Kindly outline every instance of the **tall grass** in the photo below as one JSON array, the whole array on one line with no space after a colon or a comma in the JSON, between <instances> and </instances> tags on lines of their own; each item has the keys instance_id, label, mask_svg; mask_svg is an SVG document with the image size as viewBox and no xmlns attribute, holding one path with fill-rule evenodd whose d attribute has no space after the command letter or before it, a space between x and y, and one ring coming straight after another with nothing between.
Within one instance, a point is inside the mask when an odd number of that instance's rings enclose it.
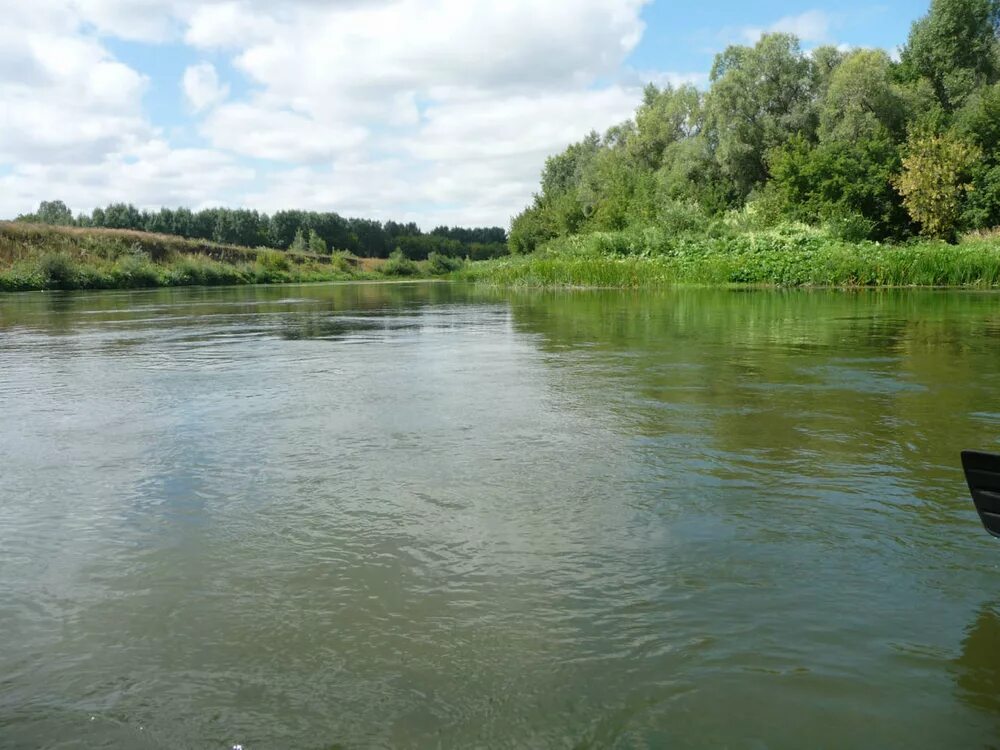
<instances>
[{"instance_id":1,"label":"tall grass","mask_svg":"<svg viewBox=\"0 0 1000 750\"><path fill-rule=\"evenodd\" d=\"M902 245L883 245L872 242L847 242L823 230L794 225L764 231L704 236L669 235L656 227L567 237L554 241L535 254L473 264L459 271L455 277L489 285L624 287L656 286L673 284L805 286L961 286L990 287L1000 285L1000 241L993 238L968 238L958 246L931 241Z\"/></svg>"}]
</instances>

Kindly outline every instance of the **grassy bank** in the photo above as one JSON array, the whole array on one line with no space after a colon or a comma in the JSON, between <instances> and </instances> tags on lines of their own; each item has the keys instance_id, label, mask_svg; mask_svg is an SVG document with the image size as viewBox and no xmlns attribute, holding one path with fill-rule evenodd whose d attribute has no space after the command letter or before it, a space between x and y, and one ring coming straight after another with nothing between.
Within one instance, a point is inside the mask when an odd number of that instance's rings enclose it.
<instances>
[{"instance_id":1,"label":"grassy bank","mask_svg":"<svg viewBox=\"0 0 1000 750\"><path fill-rule=\"evenodd\" d=\"M0 222L0 291L21 291L51 289L106 289L193 285L222 285L301 282L429 276L449 271L440 261L417 263L403 259L362 259L342 253L324 255L232 246L128 230L86 229Z\"/></svg>"},{"instance_id":2,"label":"grassy bank","mask_svg":"<svg viewBox=\"0 0 1000 750\"><path fill-rule=\"evenodd\" d=\"M932 240L902 245L844 241L823 230L799 225L789 225L764 231L721 234L717 236L671 235L656 227L570 236L552 241L533 254L503 258L470 265L455 275L465 280L500 286L543 286L638 287L676 284L802 286L926 286L991 287L1000 285L1000 237L985 235L965 238L958 246Z\"/></svg>"}]
</instances>

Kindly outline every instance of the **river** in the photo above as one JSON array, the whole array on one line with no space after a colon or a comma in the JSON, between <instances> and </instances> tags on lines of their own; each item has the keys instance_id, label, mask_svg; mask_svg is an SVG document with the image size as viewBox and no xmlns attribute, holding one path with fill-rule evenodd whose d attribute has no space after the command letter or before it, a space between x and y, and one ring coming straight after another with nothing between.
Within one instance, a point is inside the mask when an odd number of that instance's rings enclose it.
<instances>
[{"instance_id":1,"label":"river","mask_svg":"<svg viewBox=\"0 0 1000 750\"><path fill-rule=\"evenodd\" d=\"M979 526L958 465L962 448L1000 450L1000 293L949 291L643 291L499 292L439 283L317 285L0 296L0 748L283 748L984 747L1000 738L1000 545Z\"/></svg>"}]
</instances>

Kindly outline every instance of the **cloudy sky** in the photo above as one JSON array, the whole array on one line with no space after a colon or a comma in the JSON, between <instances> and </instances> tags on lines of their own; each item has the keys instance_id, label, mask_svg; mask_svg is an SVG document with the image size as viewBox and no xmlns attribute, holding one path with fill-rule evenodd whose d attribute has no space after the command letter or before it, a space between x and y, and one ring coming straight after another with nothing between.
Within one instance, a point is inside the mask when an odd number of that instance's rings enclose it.
<instances>
[{"instance_id":1,"label":"cloudy sky","mask_svg":"<svg viewBox=\"0 0 1000 750\"><path fill-rule=\"evenodd\" d=\"M337 211L345 215L414 220L428 228L438 224L502 225L531 198L544 158L594 128L601 130L631 115L646 81L705 83L713 55L730 42L748 43L769 29L796 32L808 47L826 43L893 48L904 40L911 21L926 11L927 1L895 0L881 6L855 0L807 5L776 1L502 0L0 0L0 218L31 210L43 199L62 199L77 211L120 200L146 207L228 205L270 210L289 207Z\"/></svg>"}]
</instances>

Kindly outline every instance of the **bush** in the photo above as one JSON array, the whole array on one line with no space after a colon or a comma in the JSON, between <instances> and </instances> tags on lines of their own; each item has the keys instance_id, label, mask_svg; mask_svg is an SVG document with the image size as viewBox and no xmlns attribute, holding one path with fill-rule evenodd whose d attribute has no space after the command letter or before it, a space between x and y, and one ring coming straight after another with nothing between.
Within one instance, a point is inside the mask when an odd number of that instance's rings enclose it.
<instances>
[{"instance_id":1,"label":"bush","mask_svg":"<svg viewBox=\"0 0 1000 750\"><path fill-rule=\"evenodd\" d=\"M432 251L428 257L428 268L430 273L434 275L444 275L461 269L464 265L463 259L440 254Z\"/></svg>"},{"instance_id":2,"label":"bush","mask_svg":"<svg viewBox=\"0 0 1000 750\"><path fill-rule=\"evenodd\" d=\"M832 237L848 242L860 242L871 239L876 227L876 222L857 213L849 212L834 216L826 221L824 228Z\"/></svg>"},{"instance_id":3,"label":"bush","mask_svg":"<svg viewBox=\"0 0 1000 750\"><path fill-rule=\"evenodd\" d=\"M155 287L162 284L160 269L143 254L134 255L126 255L118 260L112 270L112 276L116 286L131 288Z\"/></svg>"},{"instance_id":4,"label":"bush","mask_svg":"<svg viewBox=\"0 0 1000 750\"><path fill-rule=\"evenodd\" d=\"M261 249L257 254L256 263L263 269L270 271L287 271L290 265L288 256L283 252L275 250Z\"/></svg>"},{"instance_id":5,"label":"bush","mask_svg":"<svg viewBox=\"0 0 1000 750\"><path fill-rule=\"evenodd\" d=\"M332 253L330 266L335 270L342 273L351 273L357 268L358 262L358 258L349 252L345 251L336 251Z\"/></svg>"},{"instance_id":6,"label":"bush","mask_svg":"<svg viewBox=\"0 0 1000 750\"><path fill-rule=\"evenodd\" d=\"M391 253L387 262L383 265L382 270L385 275L390 276L411 276L416 275L419 271L417 264L412 260L406 257L401 250L397 249Z\"/></svg>"},{"instance_id":7,"label":"bush","mask_svg":"<svg viewBox=\"0 0 1000 750\"><path fill-rule=\"evenodd\" d=\"M658 209L657 226L667 232L674 234L703 233L711 222L710 217L697 204L674 201L668 201Z\"/></svg>"},{"instance_id":8,"label":"bush","mask_svg":"<svg viewBox=\"0 0 1000 750\"><path fill-rule=\"evenodd\" d=\"M38 272L47 288L64 289L73 288L76 284L77 268L72 258L64 252L52 252L42 255L38 262Z\"/></svg>"}]
</instances>

